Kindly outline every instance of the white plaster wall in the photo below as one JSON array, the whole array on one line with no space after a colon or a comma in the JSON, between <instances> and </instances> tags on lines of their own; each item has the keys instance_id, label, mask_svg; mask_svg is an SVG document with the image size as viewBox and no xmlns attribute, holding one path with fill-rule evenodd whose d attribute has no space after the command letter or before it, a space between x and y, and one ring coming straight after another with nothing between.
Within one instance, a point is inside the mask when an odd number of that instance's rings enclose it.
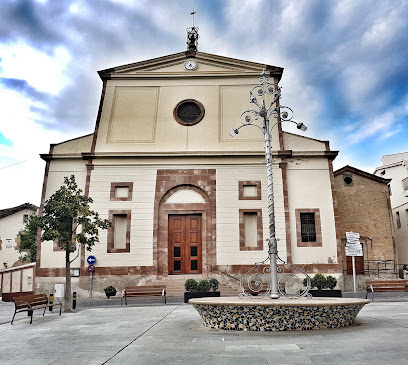
<instances>
[{"instance_id":1,"label":"white plaster wall","mask_svg":"<svg viewBox=\"0 0 408 365\"><path fill-rule=\"evenodd\" d=\"M407 264L408 266L408 202L392 210L394 226L395 238L397 245L398 264L400 265ZM401 228L397 228L396 221L396 212L400 213Z\"/></svg>"},{"instance_id":2,"label":"white plaster wall","mask_svg":"<svg viewBox=\"0 0 408 365\"><path fill-rule=\"evenodd\" d=\"M261 261L267 258L268 254L268 248L266 240L269 236L266 171L264 163L257 163L259 164L235 166L222 166L217 168L217 192L216 196L217 204L216 223L217 235L217 265L246 265ZM262 209L263 229L263 251L240 251L239 238L239 209ZM275 201L275 213L277 238L280 238L278 245L279 256L286 261L286 241L282 176L281 171L276 163L273 167L273 174ZM252 181L255 180L261 180L262 200L239 200L238 181Z\"/></svg>"},{"instance_id":3,"label":"white plaster wall","mask_svg":"<svg viewBox=\"0 0 408 365\"><path fill-rule=\"evenodd\" d=\"M53 160L50 162L50 166L46 190L45 201L62 186L64 182L64 177L69 177L74 174L78 186L84 194L86 178L86 162L81 159L75 160ZM53 242L48 241L41 243L41 256L40 267L42 268L65 267L65 251L61 251L53 252ZM80 267L80 256L71 263L71 267ZM71 260L76 256L76 253L71 253Z\"/></svg>"},{"instance_id":4,"label":"white plaster wall","mask_svg":"<svg viewBox=\"0 0 408 365\"><path fill-rule=\"evenodd\" d=\"M314 158L310 159L293 159L288 161L287 170L287 175L289 202L290 225L291 233L292 260L294 264L321 263L337 263L337 246L334 217L334 213L329 171L327 159L323 158ZM320 211L322 235L322 247L297 247L296 226L296 222L295 209L312 209L317 207Z\"/></svg>"},{"instance_id":5,"label":"white plaster wall","mask_svg":"<svg viewBox=\"0 0 408 365\"><path fill-rule=\"evenodd\" d=\"M0 219L0 238L2 242L1 246L0 255L0 268L4 268L3 263L6 262L8 267L12 267L15 262L17 261L20 254L17 249L17 237L20 231L25 228L25 223L23 221L24 215L30 215L35 212L29 209L25 209ZM6 240L11 238L12 242L12 247L7 249L6 244Z\"/></svg>"},{"instance_id":6,"label":"white plaster wall","mask_svg":"<svg viewBox=\"0 0 408 365\"><path fill-rule=\"evenodd\" d=\"M408 152L382 156L382 162L385 168L378 167L376 170L376 175L384 178L391 179L390 185L391 191L390 200L392 211L392 217L394 229L395 239L397 247L398 264L408 264L408 197L406 191L404 194L402 180L408 176ZM400 228L397 227L396 219L397 217L396 212L399 212L401 224ZM385 175L380 173L385 170Z\"/></svg>"}]
</instances>

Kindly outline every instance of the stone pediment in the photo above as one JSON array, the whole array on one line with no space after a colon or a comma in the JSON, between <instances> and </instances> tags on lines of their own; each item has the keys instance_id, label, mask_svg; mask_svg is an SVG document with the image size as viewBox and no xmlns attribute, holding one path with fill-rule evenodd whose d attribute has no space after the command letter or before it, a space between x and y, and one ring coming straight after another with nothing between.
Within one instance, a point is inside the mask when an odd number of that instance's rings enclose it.
<instances>
[{"instance_id":1,"label":"stone pediment","mask_svg":"<svg viewBox=\"0 0 408 365\"><path fill-rule=\"evenodd\" d=\"M199 52L181 52L175 54L125 65L119 66L104 70L98 72L102 79L118 78L147 77L176 77L207 76L211 75L216 76L225 76L230 75L239 76L246 75L250 76L259 75L263 69L267 70L271 76L281 78L283 68L273 66L264 64L235 59L231 58ZM198 67L193 71L189 71L185 69L184 64L188 58L196 61Z\"/></svg>"}]
</instances>

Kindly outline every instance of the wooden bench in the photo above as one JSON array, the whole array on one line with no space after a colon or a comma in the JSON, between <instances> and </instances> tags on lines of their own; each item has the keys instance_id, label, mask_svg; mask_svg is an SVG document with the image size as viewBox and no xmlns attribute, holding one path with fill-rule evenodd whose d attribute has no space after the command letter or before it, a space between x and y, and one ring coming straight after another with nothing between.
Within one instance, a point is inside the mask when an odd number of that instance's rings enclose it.
<instances>
[{"instance_id":1,"label":"wooden bench","mask_svg":"<svg viewBox=\"0 0 408 365\"><path fill-rule=\"evenodd\" d=\"M121 301L121 305L123 305L123 298L125 299L125 303L127 306L127 298L131 297L150 296L160 296L164 299L164 304L166 304L166 286L164 285L157 285L153 286L145 286L129 287L125 287L124 291L122 293Z\"/></svg>"},{"instance_id":2,"label":"wooden bench","mask_svg":"<svg viewBox=\"0 0 408 365\"><path fill-rule=\"evenodd\" d=\"M366 284L366 298L367 300L368 293L372 291L372 301L374 298L374 293L377 292L400 291L408 291L408 280L402 280L398 279L400 280L389 280L367 281Z\"/></svg>"},{"instance_id":3,"label":"wooden bench","mask_svg":"<svg viewBox=\"0 0 408 365\"><path fill-rule=\"evenodd\" d=\"M29 316L31 316L30 324L32 324L33 315L33 311L37 309L44 309L43 316L44 316L47 307L60 306L60 314L61 316L62 305L59 299L55 298L60 302L58 303L49 304L47 294L43 293L41 294L37 294L26 296L16 297L13 299L15 307L15 311L12 319L11 324L13 323L16 313L21 312L27 311Z\"/></svg>"}]
</instances>

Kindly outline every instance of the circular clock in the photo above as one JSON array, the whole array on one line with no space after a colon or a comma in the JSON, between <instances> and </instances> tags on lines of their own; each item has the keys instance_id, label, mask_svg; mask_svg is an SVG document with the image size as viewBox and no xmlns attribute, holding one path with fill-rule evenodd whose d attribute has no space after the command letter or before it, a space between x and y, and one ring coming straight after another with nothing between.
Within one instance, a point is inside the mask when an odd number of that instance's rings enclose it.
<instances>
[{"instance_id":1,"label":"circular clock","mask_svg":"<svg viewBox=\"0 0 408 365\"><path fill-rule=\"evenodd\" d=\"M185 61L184 66L186 70L195 70L197 67L197 62L194 60L190 60L192 59Z\"/></svg>"}]
</instances>

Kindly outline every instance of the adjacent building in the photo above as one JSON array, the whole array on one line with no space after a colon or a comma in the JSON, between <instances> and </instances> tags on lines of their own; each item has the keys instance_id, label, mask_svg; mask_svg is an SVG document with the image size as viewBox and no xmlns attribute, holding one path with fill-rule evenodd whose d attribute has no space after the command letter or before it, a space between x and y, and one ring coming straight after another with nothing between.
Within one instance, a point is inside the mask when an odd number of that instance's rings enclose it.
<instances>
[{"instance_id":1,"label":"adjacent building","mask_svg":"<svg viewBox=\"0 0 408 365\"><path fill-rule=\"evenodd\" d=\"M355 258L357 274L374 275L394 274L396 269L396 249L393 235L392 216L388 186L391 180L371 174L350 166L346 166L334 172L334 177L339 219L338 232L342 240L344 258L343 269L348 275L352 274L352 257L346 256L344 248L346 244L346 232L355 232L360 234L360 240L363 250L363 256Z\"/></svg>"},{"instance_id":2,"label":"adjacent building","mask_svg":"<svg viewBox=\"0 0 408 365\"><path fill-rule=\"evenodd\" d=\"M114 285L119 291L128 285L158 280L164 284L178 276L193 275L197 277L217 276L221 279L243 272L268 256L268 215L267 186L262 133L256 128L244 128L232 139L230 130L240 125L239 117L249 106L249 91L258 84L260 74L264 69L272 83L279 84L283 68L199 52L190 43L189 50L157 58L98 71L102 84L101 100L93 133L51 146L48 154L42 154L46 167L40 214L45 201L62 185L64 176L75 175L79 187L95 201L91 207L113 222L112 228L100 233L100 241L91 252L95 256L94 289L101 292L104 286ZM279 255L287 269L293 264L312 274L316 272L329 273L340 276L342 272L342 245L336 231L336 202L332 161L338 153L330 150L329 143L282 131L278 124L272 134L274 194ZM37 285L44 290L51 290L53 285L64 281L64 253L55 242L38 242ZM89 290L88 253L81 247L73 256L72 267L80 276L73 279L73 287L79 292Z\"/></svg>"},{"instance_id":3,"label":"adjacent building","mask_svg":"<svg viewBox=\"0 0 408 365\"><path fill-rule=\"evenodd\" d=\"M20 265L23 263L18 259L20 255L18 250L19 238L19 232L24 229L30 215L37 212L38 207L29 203L25 203L18 206L0 210L0 268L3 269Z\"/></svg>"},{"instance_id":4,"label":"adjacent building","mask_svg":"<svg viewBox=\"0 0 408 365\"><path fill-rule=\"evenodd\" d=\"M389 191L395 231L395 239L397 247L398 263L400 269L404 264L408 264L408 152L396 153L398 154L385 155L381 158L382 166L376 168L374 174L392 180L389 184Z\"/></svg>"}]
</instances>

